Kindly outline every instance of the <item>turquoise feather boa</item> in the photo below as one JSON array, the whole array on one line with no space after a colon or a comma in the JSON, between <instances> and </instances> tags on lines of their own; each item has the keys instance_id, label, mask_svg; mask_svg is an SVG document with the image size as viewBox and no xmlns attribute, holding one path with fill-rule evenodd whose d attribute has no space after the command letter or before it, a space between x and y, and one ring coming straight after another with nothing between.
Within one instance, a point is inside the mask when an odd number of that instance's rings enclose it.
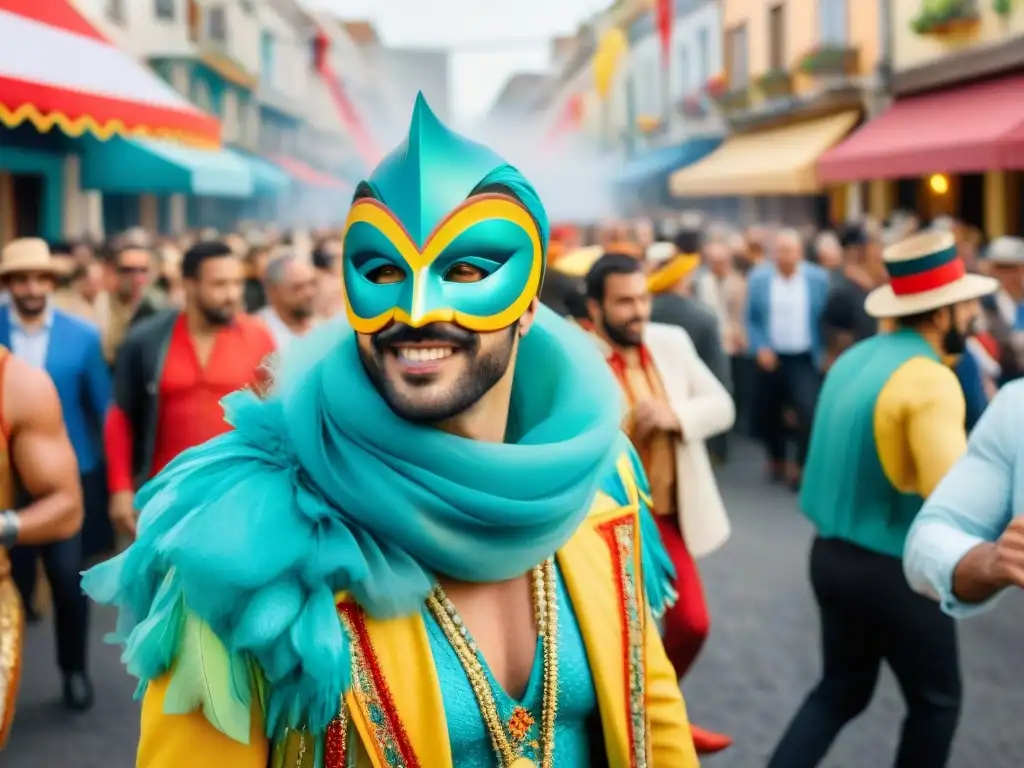
<instances>
[{"instance_id":1,"label":"turquoise feather boa","mask_svg":"<svg viewBox=\"0 0 1024 768\"><path fill-rule=\"evenodd\" d=\"M543 307L519 351L511 403L508 442L480 443L398 419L373 388L358 359L354 336L333 326L320 330L284 358L274 395L263 401L244 391L225 398L226 417L235 430L182 454L137 494L140 522L137 541L124 554L87 572L82 583L89 596L120 609L115 641L123 644L126 667L145 684L168 670L177 654L185 605L209 625L230 651L253 656L268 680L267 731L273 738L285 727L327 728L350 681L349 647L335 612L335 592L347 591L375 618L419 611L438 573L469 581L501 580L519 575L560 548L580 525L600 484L629 445L620 431L620 391L600 356L582 333Z\"/></svg>"}]
</instances>

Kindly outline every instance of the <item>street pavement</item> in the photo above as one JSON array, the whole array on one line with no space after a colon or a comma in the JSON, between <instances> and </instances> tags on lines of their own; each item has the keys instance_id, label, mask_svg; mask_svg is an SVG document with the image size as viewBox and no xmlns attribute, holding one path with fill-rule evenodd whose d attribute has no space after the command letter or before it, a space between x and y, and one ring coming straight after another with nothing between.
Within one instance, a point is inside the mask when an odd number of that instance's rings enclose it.
<instances>
[{"instance_id":1,"label":"street pavement","mask_svg":"<svg viewBox=\"0 0 1024 768\"><path fill-rule=\"evenodd\" d=\"M806 574L811 529L797 513L792 493L763 483L760 458L753 446L740 444L719 477L735 529L728 546L700 563L712 614L712 634L707 648L683 686L692 719L703 726L732 734L737 742L732 749L704 763L713 768L762 768L773 744L818 674L817 622ZM114 626L111 612L96 611L90 660L97 691L97 706L86 715L65 714L59 703L59 681L53 666L52 633L49 623L30 628L23 687L11 743L0 759L2 768L131 768L138 731L138 706L132 699L134 685L119 665L117 650L102 643L102 636ZM1024 699L1021 653L1024 648L1024 598L1011 594L991 613L963 624L960 635L966 693L952 768L1011 768L1024 765L1024 732L1021 728ZM904 709L891 675L886 670L870 709L843 733L826 761L825 768L873 768L891 765Z\"/></svg>"}]
</instances>

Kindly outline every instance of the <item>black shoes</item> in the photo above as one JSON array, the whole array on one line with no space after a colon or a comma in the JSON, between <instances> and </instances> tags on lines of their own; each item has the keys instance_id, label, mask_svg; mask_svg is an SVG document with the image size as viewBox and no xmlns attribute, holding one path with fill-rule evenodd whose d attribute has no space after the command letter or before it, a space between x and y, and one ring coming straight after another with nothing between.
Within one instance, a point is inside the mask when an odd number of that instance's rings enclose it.
<instances>
[{"instance_id":1,"label":"black shoes","mask_svg":"<svg viewBox=\"0 0 1024 768\"><path fill-rule=\"evenodd\" d=\"M91 681L84 672L74 672L64 675L63 682L63 701L66 708L74 712L85 712L92 708L94 701L94 693Z\"/></svg>"}]
</instances>

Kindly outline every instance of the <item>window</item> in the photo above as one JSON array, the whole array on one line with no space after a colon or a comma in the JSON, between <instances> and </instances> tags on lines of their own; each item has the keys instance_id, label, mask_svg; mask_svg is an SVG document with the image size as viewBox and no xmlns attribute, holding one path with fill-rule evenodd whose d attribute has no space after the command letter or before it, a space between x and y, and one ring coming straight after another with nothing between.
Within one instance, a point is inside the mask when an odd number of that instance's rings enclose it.
<instances>
[{"instance_id":1,"label":"window","mask_svg":"<svg viewBox=\"0 0 1024 768\"><path fill-rule=\"evenodd\" d=\"M749 67L746 23L727 31L726 39L726 67L728 74L729 89L741 89L749 86Z\"/></svg>"},{"instance_id":2,"label":"window","mask_svg":"<svg viewBox=\"0 0 1024 768\"><path fill-rule=\"evenodd\" d=\"M201 26L201 12L197 0L187 0L187 17L189 40L194 43L199 41Z\"/></svg>"},{"instance_id":3,"label":"window","mask_svg":"<svg viewBox=\"0 0 1024 768\"><path fill-rule=\"evenodd\" d=\"M784 5L780 3L770 8L769 15L769 69L778 70L786 68L785 43L785 20Z\"/></svg>"},{"instance_id":4,"label":"window","mask_svg":"<svg viewBox=\"0 0 1024 768\"><path fill-rule=\"evenodd\" d=\"M696 38L696 59L695 63L696 71L696 85L701 88L710 78L710 71L709 32L707 28L701 28L697 31Z\"/></svg>"},{"instance_id":5,"label":"window","mask_svg":"<svg viewBox=\"0 0 1024 768\"><path fill-rule=\"evenodd\" d=\"M260 77L262 82L266 85L275 85L275 56L276 42L272 33L267 30L263 30L261 34L260 51Z\"/></svg>"},{"instance_id":6,"label":"window","mask_svg":"<svg viewBox=\"0 0 1024 768\"><path fill-rule=\"evenodd\" d=\"M819 42L824 45L846 45L848 37L848 15L847 0L819 0Z\"/></svg>"},{"instance_id":7,"label":"window","mask_svg":"<svg viewBox=\"0 0 1024 768\"><path fill-rule=\"evenodd\" d=\"M174 21L176 13L176 0L155 0L155 15L157 19L167 21Z\"/></svg>"},{"instance_id":8,"label":"window","mask_svg":"<svg viewBox=\"0 0 1024 768\"><path fill-rule=\"evenodd\" d=\"M226 42L227 36L227 26L226 11L223 6L209 8L206 12L206 28L207 36L212 40L219 42Z\"/></svg>"},{"instance_id":9,"label":"window","mask_svg":"<svg viewBox=\"0 0 1024 768\"><path fill-rule=\"evenodd\" d=\"M105 14L111 21L122 25L126 23L126 4L125 0L106 0L105 7Z\"/></svg>"}]
</instances>

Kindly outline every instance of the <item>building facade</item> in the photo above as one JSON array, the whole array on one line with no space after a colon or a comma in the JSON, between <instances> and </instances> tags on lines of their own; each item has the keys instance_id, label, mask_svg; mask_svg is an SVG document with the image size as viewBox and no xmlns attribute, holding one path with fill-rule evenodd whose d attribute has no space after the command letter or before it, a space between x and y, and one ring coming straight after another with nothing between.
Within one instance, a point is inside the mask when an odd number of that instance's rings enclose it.
<instances>
[{"instance_id":1,"label":"building facade","mask_svg":"<svg viewBox=\"0 0 1024 768\"><path fill-rule=\"evenodd\" d=\"M777 221L796 225L837 223L852 214L848 185L826 185L817 174L817 160L871 112L886 32L881 22L883 3L867 0L721 0L723 69L705 84L705 91L730 127L730 137L713 155L672 178L672 193L683 198L733 195L746 200L743 219Z\"/></svg>"},{"instance_id":2,"label":"building facade","mask_svg":"<svg viewBox=\"0 0 1024 768\"><path fill-rule=\"evenodd\" d=\"M925 220L951 214L992 237L1024 231L1024 78L1024 5L1002 0L948 0L940 5L916 0L888 0L887 7L888 53L887 84L894 103L822 160L821 173L830 180L854 182L867 189L867 207L876 218L883 219L895 208L914 210Z\"/></svg>"}]
</instances>

